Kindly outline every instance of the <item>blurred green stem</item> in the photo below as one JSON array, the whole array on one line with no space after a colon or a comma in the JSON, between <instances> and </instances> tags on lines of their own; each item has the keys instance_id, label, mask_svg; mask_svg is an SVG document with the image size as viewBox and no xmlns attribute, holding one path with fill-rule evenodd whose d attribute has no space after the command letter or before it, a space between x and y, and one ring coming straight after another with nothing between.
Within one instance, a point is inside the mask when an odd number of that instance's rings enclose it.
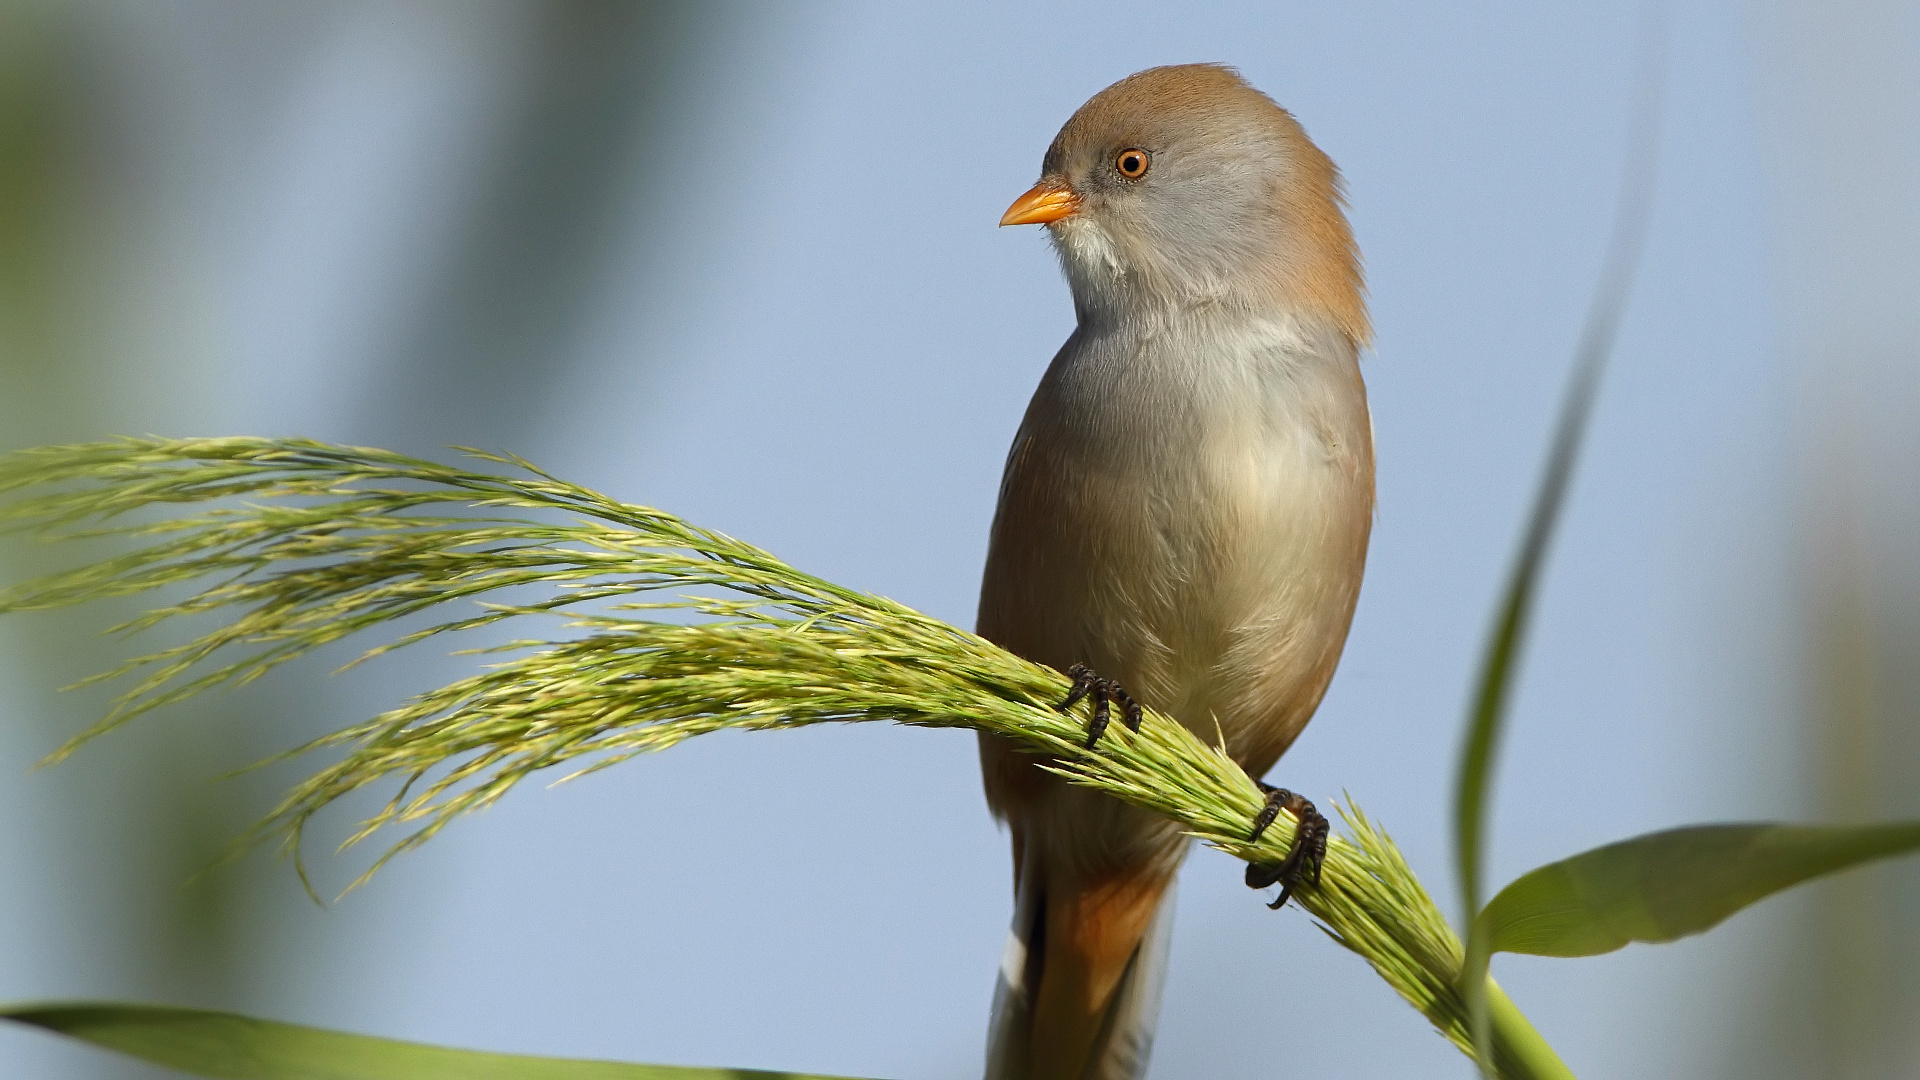
<instances>
[{"instance_id":1,"label":"blurred green stem","mask_svg":"<svg viewBox=\"0 0 1920 1080\"><path fill-rule=\"evenodd\" d=\"M1498 984L1490 978L1485 982L1490 1024L1503 1077L1532 1080L1575 1080L1574 1075Z\"/></svg>"}]
</instances>

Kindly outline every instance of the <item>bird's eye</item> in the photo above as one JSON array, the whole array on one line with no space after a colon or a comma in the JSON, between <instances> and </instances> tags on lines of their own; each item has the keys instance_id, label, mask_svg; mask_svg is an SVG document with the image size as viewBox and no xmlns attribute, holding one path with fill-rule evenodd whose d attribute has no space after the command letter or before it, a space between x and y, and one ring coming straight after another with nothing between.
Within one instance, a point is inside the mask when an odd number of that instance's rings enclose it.
<instances>
[{"instance_id":1,"label":"bird's eye","mask_svg":"<svg viewBox=\"0 0 1920 1080\"><path fill-rule=\"evenodd\" d=\"M1136 148L1130 148L1120 152L1115 159L1115 168L1126 179L1138 179L1147 173L1150 162L1150 157L1147 151Z\"/></svg>"}]
</instances>

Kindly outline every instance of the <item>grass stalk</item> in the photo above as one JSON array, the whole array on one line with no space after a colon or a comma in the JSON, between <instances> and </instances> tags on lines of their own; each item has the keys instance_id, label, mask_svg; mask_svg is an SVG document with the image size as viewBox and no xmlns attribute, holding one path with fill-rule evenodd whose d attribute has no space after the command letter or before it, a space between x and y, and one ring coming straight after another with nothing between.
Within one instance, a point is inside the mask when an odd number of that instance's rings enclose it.
<instances>
[{"instance_id":1,"label":"grass stalk","mask_svg":"<svg viewBox=\"0 0 1920 1080\"><path fill-rule=\"evenodd\" d=\"M220 686L240 685L345 636L462 601L478 606L374 648L361 659L441 635L505 622L550 629L497 648L484 670L282 755L327 751L333 760L292 788L248 840L275 840L299 867L300 838L311 817L350 792L384 784L397 792L347 839L347 847L392 828L401 834L358 880L538 772L568 780L710 731L874 720L995 732L1019 741L1062 777L1178 820L1193 837L1244 860L1274 863L1285 857L1297 824L1284 813L1258 844L1246 838L1263 796L1225 751L1151 710L1137 735L1117 724L1092 752L1083 748L1086 706L1059 713L1067 678L903 605L809 576L754 546L559 480L519 460L469 452L510 475L298 439L227 438L188 440L136 439L42 448L0 458L0 528L64 542L110 536L117 554L0 591L0 612L44 609L168 588L188 594L113 628L129 634L181 616L221 615L216 628L103 673L131 681L102 720L53 753L50 763L136 716ZM1464 1053L1473 1049L1460 985L1463 946L1387 835L1350 802L1337 809L1347 829L1331 841L1320 884L1294 894L1328 935L1363 959ZM1493 991L1496 1070L1512 1080L1563 1080L1570 1074L1506 997ZM500 590L545 589L539 598L501 603Z\"/></svg>"}]
</instances>

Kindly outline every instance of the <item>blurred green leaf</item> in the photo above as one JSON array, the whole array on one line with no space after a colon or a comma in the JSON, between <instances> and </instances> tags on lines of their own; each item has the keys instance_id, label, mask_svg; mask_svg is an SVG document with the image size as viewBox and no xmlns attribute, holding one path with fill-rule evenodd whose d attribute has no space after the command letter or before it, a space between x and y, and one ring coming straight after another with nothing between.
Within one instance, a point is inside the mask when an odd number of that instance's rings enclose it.
<instances>
[{"instance_id":1,"label":"blurred green leaf","mask_svg":"<svg viewBox=\"0 0 1920 1080\"><path fill-rule=\"evenodd\" d=\"M1483 657L1469 708L1454 798L1456 862L1468 932L1461 977L1475 1052L1483 1077L1492 1078L1493 1019L1486 989L1487 963L1492 951L1478 930L1489 791L1511 690L1546 554L1567 496L1603 370L1614 344L1650 228L1658 152L1666 34L1664 14L1650 12L1644 27L1630 147L1613 232L1596 290L1575 348L1575 359L1540 483ZM1550 1064L1565 1070L1555 1057Z\"/></svg>"},{"instance_id":2,"label":"blurred green leaf","mask_svg":"<svg viewBox=\"0 0 1920 1080\"><path fill-rule=\"evenodd\" d=\"M1631 942L1661 943L1707 930L1746 906L1795 884L1859 864L1920 848L1920 822L1853 827L1813 827L1761 823L1689 827L1654 833L1597 848L1530 871L1503 889L1482 911L1475 937L1486 937L1490 950L1564 957L1592 956L1616 950Z\"/></svg>"},{"instance_id":3,"label":"blurred green leaf","mask_svg":"<svg viewBox=\"0 0 1920 1080\"><path fill-rule=\"evenodd\" d=\"M206 1010L111 1003L44 1003L0 1007L1 1016L187 1073L226 1080L596 1080L834 1080L827 1078L752 1070L632 1064L500 1054L453 1049L338 1032Z\"/></svg>"}]
</instances>

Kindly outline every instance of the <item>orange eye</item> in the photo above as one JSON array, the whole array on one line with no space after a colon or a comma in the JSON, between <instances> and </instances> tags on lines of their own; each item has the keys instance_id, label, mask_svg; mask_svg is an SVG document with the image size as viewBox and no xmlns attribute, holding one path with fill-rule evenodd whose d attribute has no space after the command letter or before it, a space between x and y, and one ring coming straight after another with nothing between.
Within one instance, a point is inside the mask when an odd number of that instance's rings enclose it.
<instances>
[{"instance_id":1,"label":"orange eye","mask_svg":"<svg viewBox=\"0 0 1920 1080\"><path fill-rule=\"evenodd\" d=\"M1147 151L1136 148L1130 148L1120 152L1115 159L1115 168L1124 177L1130 179L1138 179L1147 173L1150 162L1150 157Z\"/></svg>"}]
</instances>

